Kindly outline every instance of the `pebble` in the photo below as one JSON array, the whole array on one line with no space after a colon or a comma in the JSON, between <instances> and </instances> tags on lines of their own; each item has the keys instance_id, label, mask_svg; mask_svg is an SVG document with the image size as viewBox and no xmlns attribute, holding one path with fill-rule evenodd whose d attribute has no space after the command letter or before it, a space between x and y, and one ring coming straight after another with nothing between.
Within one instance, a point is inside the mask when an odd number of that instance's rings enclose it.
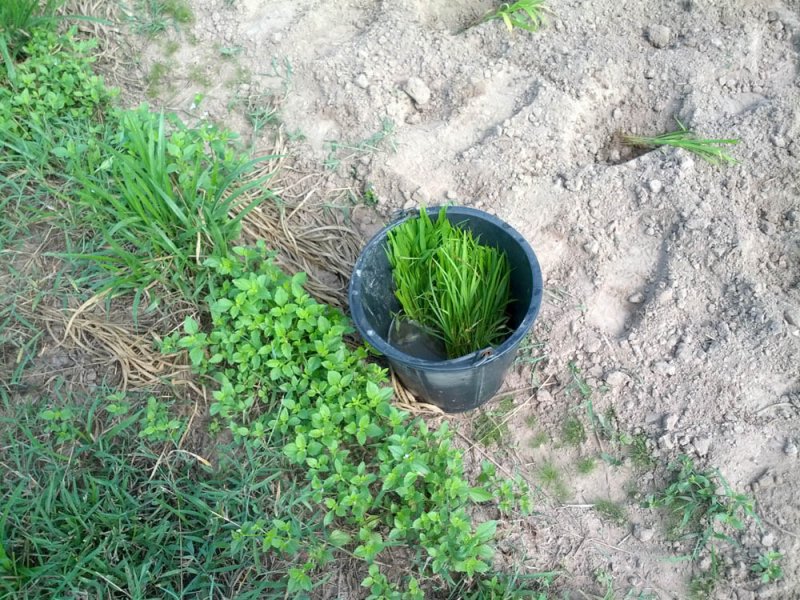
<instances>
[{"instance_id":1,"label":"pebble","mask_svg":"<svg viewBox=\"0 0 800 600\"><path fill-rule=\"evenodd\" d=\"M791 439L787 439L784 445L783 450L787 456L796 457L798 456L798 448L795 442Z\"/></svg>"},{"instance_id":2,"label":"pebble","mask_svg":"<svg viewBox=\"0 0 800 600\"><path fill-rule=\"evenodd\" d=\"M795 326L800 327L800 310L794 309L786 309L784 312L784 318L787 323Z\"/></svg>"},{"instance_id":3,"label":"pebble","mask_svg":"<svg viewBox=\"0 0 800 600\"><path fill-rule=\"evenodd\" d=\"M587 242L583 245L583 249L588 253L593 256L598 254L599 250L599 244L596 240L592 240Z\"/></svg>"},{"instance_id":4,"label":"pebble","mask_svg":"<svg viewBox=\"0 0 800 600\"><path fill-rule=\"evenodd\" d=\"M607 374L605 378L606 383L612 387L621 387L627 382L629 378L627 374L619 370L615 370Z\"/></svg>"},{"instance_id":5,"label":"pebble","mask_svg":"<svg viewBox=\"0 0 800 600\"><path fill-rule=\"evenodd\" d=\"M708 453L711 443L711 439L708 437L702 436L704 437L695 438L693 441L693 446L695 450L700 457L705 457Z\"/></svg>"},{"instance_id":6,"label":"pebble","mask_svg":"<svg viewBox=\"0 0 800 600\"><path fill-rule=\"evenodd\" d=\"M633 534L639 541L643 542L647 542L651 540L654 536L655 532L653 528L643 527L639 525L635 525L633 529Z\"/></svg>"},{"instance_id":7,"label":"pebble","mask_svg":"<svg viewBox=\"0 0 800 600\"><path fill-rule=\"evenodd\" d=\"M773 534L769 533L763 536L761 540L762 545L766 547L771 547L775 543L775 539Z\"/></svg>"},{"instance_id":8,"label":"pebble","mask_svg":"<svg viewBox=\"0 0 800 600\"><path fill-rule=\"evenodd\" d=\"M423 205L428 205L430 202L430 195L426 191L421 188L419 188L412 194L412 198L420 204Z\"/></svg>"},{"instance_id":9,"label":"pebble","mask_svg":"<svg viewBox=\"0 0 800 600\"><path fill-rule=\"evenodd\" d=\"M654 179L649 181L648 185L651 192L657 194L663 189L663 185L661 181L656 179Z\"/></svg>"},{"instance_id":10,"label":"pebble","mask_svg":"<svg viewBox=\"0 0 800 600\"><path fill-rule=\"evenodd\" d=\"M451 201L456 199L457 197L457 193L453 190L447 190L446 195L446 199Z\"/></svg>"},{"instance_id":11,"label":"pebble","mask_svg":"<svg viewBox=\"0 0 800 600\"><path fill-rule=\"evenodd\" d=\"M669 434L663 434L658 440L658 445L660 449L665 450L672 450L675 446L675 441L673 437Z\"/></svg>"},{"instance_id":12,"label":"pebble","mask_svg":"<svg viewBox=\"0 0 800 600\"><path fill-rule=\"evenodd\" d=\"M648 39L653 46L657 48L664 48L669 44L671 36L671 31L668 27L660 25L651 25L648 29L647 35Z\"/></svg>"},{"instance_id":13,"label":"pebble","mask_svg":"<svg viewBox=\"0 0 800 600\"><path fill-rule=\"evenodd\" d=\"M633 304L640 304L645 301L643 300L645 299L643 294L638 292L628 297L628 302L632 303Z\"/></svg>"},{"instance_id":14,"label":"pebble","mask_svg":"<svg viewBox=\"0 0 800 600\"><path fill-rule=\"evenodd\" d=\"M666 361L656 361L653 365L653 370L656 374L661 375L671 376L675 375L676 371L676 367L668 362Z\"/></svg>"},{"instance_id":15,"label":"pebble","mask_svg":"<svg viewBox=\"0 0 800 600\"><path fill-rule=\"evenodd\" d=\"M594 354L600 350L602 346L602 343L600 339L596 337L591 337L585 342L584 347L585 351L590 354Z\"/></svg>"},{"instance_id":16,"label":"pebble","mask_svg":"<svg viewBox=\"0 0 800 600\"><path fill-rule=\"evenodd\" d=\"M422 80L417 77L410 77L406 84L405 91L418 105L422 106L428 103L431 97L431 92L427 85Z\"/></svg>"},{"instance_id":17,"label":"pebble","mask_svg":"<svg viewBox=\"0 0 800 600\"><path fill-rule=\"evenodd\" d=\"M669 431L674 430L676 426L679 419L679 415L672 413L666 413L662 418L662 425L664 430Z\"/></svg>"},{"instance_id":18,"label":"pebble","mask_svg":"<svg viewBox=\"0 0 800 600\"><path fill-rule=\"evenodd\" d=\"M355 78L354 83L360 88L365 89L369 87L369 81L367 77L363 72Z\"/></svg>"}]
</instances>

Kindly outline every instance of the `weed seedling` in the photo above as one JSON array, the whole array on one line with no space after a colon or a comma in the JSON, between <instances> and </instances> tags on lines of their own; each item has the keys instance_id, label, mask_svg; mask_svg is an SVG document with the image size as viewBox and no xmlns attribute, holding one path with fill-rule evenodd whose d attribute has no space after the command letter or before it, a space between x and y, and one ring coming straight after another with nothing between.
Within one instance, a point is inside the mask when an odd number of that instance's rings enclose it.
<instances>
[{"instance_id":1,"label":"weed seedling","mask_svg":"<svg viewBox=\"0 0 800 600\"><path fill-rule=\"evenodd\" d=\"M782 567L778 563L784 557L781 553L773 551L769 551L760 556L757 563L750 568L760 579L764 583L768 583L773 582L783 577Z\"/></svg>"},{"instance_id":2,"label":"weed seedling","mask_svg":"<svg viewBox=\"0 0 800 600\"><path fill-rule=\"evenodd\" d=\"M521 0L511 3L505 3L500 6L486 15L481 22L486 22L494 20L502 20L509 32L513 32L514 28L522 29L531 32L537 32L545 22L544 13L549 12L549 8L545 5L544 0Z\"/></svg>"},{"instance_id":3,"label":"weed seedling","mask_svg":"<svg viewBox=\"0 0 800 600\"><path fill-rule=\"evenodd\" d=\"M502 399L496 409L492 410L483 410L476 418L474 424L474 433L475 437L482 445L487 446L494 444L500 445L503 440L507 440L510 434L507 422L507 417L513 408L513 398L507 397Z\"/></svg>"},{"instance_id":4,"label":"weed seedling","mask_svg":"<svg viewBox=\"0 0 800 600\"><path fill-rule=\"evenodd\" d=\"M534 449L538 448L550 441L549 435L543 431L539 431L530 439L529 446Z\"/></svg>"},{"instance_id":5,"label":"weed seedling","mask_svg":"<svg viewBox=\"0 0 800 600\"><path fill-rule=\"evenodd\" d=\"M569 494L568 488L562 479L560 471L552 462L549 461L542 464L539 468L537 474L539 480L543 486L552 492L559 501L566 499Z\"/></svg>"},{"instance_id":6,"label":"weed seedling","mask_svg":"<svg viewBox=\"0 0 800 600\"><path fill-rule=\"evenodd\" d=\"M384 118L381 122L381 129L366 139L356 142L343 142L332 140L327 141L329 152L324 164L327 169L334 170L338 169L342 162L358 157L378 152L384 147L388 147L391 152L395 152L396 148L393 138L395 131L395 124L390 118ZM340 155L342 150L349 152L344 156Z\"/></svg>"},{"instance_id":7,"label":"weed seedling","mask_svg":"<svg viewBox=\"0 0 800 600\"><path fill-rule=\"evenodd\" d=\"M571 416L564 421L562 434L563 434L564 443L570 446L577 447L586 441L587 437L584 425L578 418Z\"/></svg>"},{"instance_id":8,"label":"weed seedling","mask_svg":"<svg viewBox=\"0 0 800 600\"><path fill-rule=\"evenodd\" d=\"M684 149L697 155L711 164L736 163L735 159L724 151L720 146L739 144L739 139L706 139L698 138L695 133L685 127L680 121L675 119L680 129L653 137L624 135L623 142L631 146L645 148L656 148L662 146L668 146Z\"/></svg>"},{"instance_id":9,"label":"weed seedling","mask_svg":"<svg viewBox=\"0 0 800 600\"><path fill-rule=\"evenodd\" d=\"M675 520L673 531L678 536L696 540L691 556L694 560L713 538L730 542L735 541L722 529L726 526L739 531L744 527L742 517L749 517L759 522L754 507L754 501L746 495L734 492L719 471L700 471L696 469L692 460L684 455L676 462L669 466L674 475L666 489L648 497L646 505L651 508L666 508Z\"/></svg>"},{"instance_id":10,"label":"weed seedling","mask_svg":"<svg viewBox=\"0 0 800 600\"><path fill-rule=\"evenodd\" d=\"M647 437L642 434L632 436L629 448L631 461L634 466L641 469L649 469L655 466L656 462L647 446Z\"/></svg>"},{"instance_id":11,"label":"weed seedling","mask_svg":"<svg viewBox=\"0 0 800 600\"><path fill-rule=\"evenodd\" d=\"M627 517L624 509L618 504L608 500L599 500L594 503L594 509L600 516L617 525L623 525L627 522Z\"/></svg>"},{"instance_id":12,"label":"weed seedling","mask_svg":"<svg viewBox=\"0 0 800 600\"><path fill-rule=\"evenodd\" d=\"M593 472L597 466L597 462L595 458L591 457L586 457L579 460L577 467L578 472L583 475L587 475Z\"/></svg>"}]
</instances>

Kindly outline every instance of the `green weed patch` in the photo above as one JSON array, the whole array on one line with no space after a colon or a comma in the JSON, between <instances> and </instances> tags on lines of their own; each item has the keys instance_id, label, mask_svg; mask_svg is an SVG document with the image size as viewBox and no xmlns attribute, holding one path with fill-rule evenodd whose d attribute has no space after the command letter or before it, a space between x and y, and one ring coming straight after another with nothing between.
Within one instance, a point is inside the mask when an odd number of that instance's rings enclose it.
<instances>
[{"instance_id":1,"label":"green weed patch","mask_svg":"<svg viewBox=\"0 0 800 600\"><path fill-rule=\"evenodd\" d=\"M389 404L392 393L383 370L367 361L365 348L348 349L342 336L350 331L342 315L312 300L302 288L303 276L286 277L267 257L263 247L259 250L235 249L240 258L209 259L208 264L215 272L208 297L212 327L209 333L201 332L196 322L187 320L184 337L168 339L168 348L186 347L197 372L217 382L211 412L228 426L236 439L248 445L277 444L282 446L284 454L306 477L315 503L324 509L318 515L331 543L344 548L366 563L369 575L362 584L371 590L371 598L394 597L423 598L422 583L432 579L448 586L491 570L492 546L496 523L490 520L474 528L467 510L472 503L495 499L496 476L473 488L464 477L460 453L453 447L446 424L431 432L422 420L408 421L408 415ZM296 536L284 527L283 518L260 518L242 527L242 534L261 541L266 549L290 555L297 553ZM401 581L390 581L380 565L387 549L403 545L416 554ZM309 591L313 573L332 559L332 555L314 554L288 576L291 591ZM507 494L528 493L512 483Z\"/></svg>"}]
</instances>

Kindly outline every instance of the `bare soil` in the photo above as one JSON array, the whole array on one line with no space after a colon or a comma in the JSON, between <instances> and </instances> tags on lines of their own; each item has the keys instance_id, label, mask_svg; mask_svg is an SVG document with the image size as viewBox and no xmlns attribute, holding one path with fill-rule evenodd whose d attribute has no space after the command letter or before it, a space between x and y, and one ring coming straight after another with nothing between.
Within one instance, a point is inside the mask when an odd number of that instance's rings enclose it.
<instances>
[{"instance_id":1,"label":"bare soil","mask_svg":"<svg viewBox=\"0 0 800 600\"><path fill-rule=\"evenodd\" d=\"M797 0L593 2L574 0L554 1L547 25L538 33L508 32L500 22L476 24L493 2L457 0L336 0L191 0L195 22L156 38L134 38L139 77L156 102L190 119L209 118L241 132L245 142L261 148L280 126L295 167L320 174L307 188L353 219L365 239L396 210L452 202L493 212L523 233L536 251L545 275L546 301L532 334L535 347L506 382L515 399L507 435L487 450L469 445L472 460L491 459L539 484L541 466L549 462L560 472L568 490L559 497L543 486L537 516L506 523L501 532L502 559L525 573L560 570L555 588L572 598L603 596L607 589L598 573L610 574L615 597L688 598L690 578L709 570L711 560L677 561L692 545L669 537L663 514L639 506L644 495L664 484L665 465L683 452L703 467L717 467L734 488L754 496L762 526L750 522L733 544L721 544L721 574L712 598L800 598L800 191L800 4ZM568 363L576 364L598 415L614 409L618 431L645 434L658 467L640 470L627 457L618 467L598 458L599 467L588 476L577 473L578 460L615 451L588 427L588 440L575 448L564 444L563 422L570 415L586 420L587 398L577 391ZM739 163L715 167L680 149L634 152L619 144L620 133L654 135L674 129L676 117L703 137L741 139L729 149ZM783 580L763 585L749 567L767 549L783 553ZM591 507L600 498L622 504L625 521L612 523ZM453 419L467 436L475 415ZM365 190L374 190L378 206L365 210ZM156 62L167 66L164 77L152 78ZM253 132L260 119L270 126Z\"/></svg>"}]
</instances>

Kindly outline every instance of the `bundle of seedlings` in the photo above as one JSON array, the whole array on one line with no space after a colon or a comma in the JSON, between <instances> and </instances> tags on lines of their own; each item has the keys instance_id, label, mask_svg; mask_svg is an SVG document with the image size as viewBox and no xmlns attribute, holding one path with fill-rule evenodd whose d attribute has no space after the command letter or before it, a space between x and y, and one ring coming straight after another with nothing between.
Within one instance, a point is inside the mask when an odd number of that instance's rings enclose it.
<instances>
[{"instance_id":1,"label":"bundle of seedlings","mask_svg":"<svg viewBox=\"0 0 800 600\"><path fill-rule=\"evenodd\" d=\"M418 217L412 217L388 232L387 254L392 270L396 296L402 308L395 321L408 320L442 342L448 359L457 358L501 343L509 333L507 309L510 300L510 263L502 251L484 244L469 230L447 220L446 208L442 208L434 222L424 208Z\"/></svg>"}]
</instances>

